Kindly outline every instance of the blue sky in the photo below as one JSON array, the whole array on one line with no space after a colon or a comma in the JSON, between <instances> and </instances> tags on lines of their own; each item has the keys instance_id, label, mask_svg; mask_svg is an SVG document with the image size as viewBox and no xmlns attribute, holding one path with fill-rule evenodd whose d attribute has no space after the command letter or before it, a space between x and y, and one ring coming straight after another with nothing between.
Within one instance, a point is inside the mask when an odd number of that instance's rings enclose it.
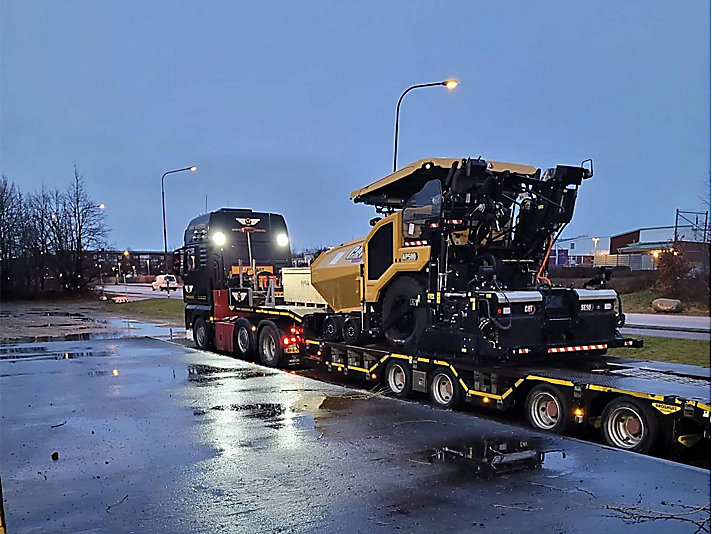
<instances>
[{"instance_id":1,"label":"blue sky","mask_svg":"<svg viewBox=\"0 0 712 534\"><path fill-rule=\"evenodd\" d=\"M438 88L410 92L402 105L399 162L431 156L478 157L545 167L595 158L596 177L583 185L569 235L605 235L643 226L673 224L675 208L698 209L710 171L710 6L708 1L553 2L399 1L347 2L144 2L2 0L1 7L1 172L26 190L67 185L75 162L97 201L106 202L112 242L119 248L161 249L160 176L165 170L196 164L199 172L172 175L166 180L169 247L179 246L185 224L207 204L210 210L229 205L284 213L295 247L337 244L367 232L372 209L350 203L349 192L391 172L395 103L401 91L411 84L458 77L462 84L453 92Z\"/></svg>"}]
</instances>

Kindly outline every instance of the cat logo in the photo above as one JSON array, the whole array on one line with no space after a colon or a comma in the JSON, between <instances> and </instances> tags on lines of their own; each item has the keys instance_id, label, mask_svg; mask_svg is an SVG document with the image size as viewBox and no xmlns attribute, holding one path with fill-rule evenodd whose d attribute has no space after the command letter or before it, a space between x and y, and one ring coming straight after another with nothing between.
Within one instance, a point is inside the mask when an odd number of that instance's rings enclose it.
<instances>
[{"instance_id":1,"label":"cat logo","mask_svg":"<svg viewBox=\"0 0 712 534\"><path fill-rule=\"evenodd\" d=\"M184 285L184 292L188 293L192 293L193 289L193 285Z\"/></svg>"},{"instance_id":2,"label":"cat logo","mask_svg":"<svg viewBox=\"0 0 712 534\"><path fill-rule=\"evenodd\" d=\"M346 257L346 260L349 260L353 262L359 262L362 258L363 250L363 246L361 245L356 245Z\"/></svg>"},{"instance_id":3,"label":"cat logo","mask_svg":"<svg viewBox=\"0 0 712 534\"><path fill-rule=\"evenodd\" d=\"M244 226L254 226L258 224L260 220L259 218L254 219L250 218L236 218L236 221L243 225Z\"/></svg>"}]
</instances>

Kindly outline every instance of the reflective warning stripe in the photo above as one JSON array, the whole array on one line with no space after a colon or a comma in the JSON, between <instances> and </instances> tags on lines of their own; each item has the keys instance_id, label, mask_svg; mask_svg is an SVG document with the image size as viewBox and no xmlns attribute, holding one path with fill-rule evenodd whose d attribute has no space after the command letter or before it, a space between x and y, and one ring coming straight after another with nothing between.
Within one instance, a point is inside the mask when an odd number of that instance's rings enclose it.
<instances>
[{"instance_id":1,"label":"reflective warning stripe","mask_svg":"<svg viewBox=\"0 0 712 534\"><path fill-rule=\"evenodd\" d=\"M566 347L553 347L548 349L547 353L559 353L580 351L595 350L604 350L608 348L607 344L599 344L595 345L572 346Z\"/></svg>"},{"instance_id":2,"label":"reflective warning stripe","mask_svg":"<svg viewBox=\"0 0 712 534\"><path fill-rule=\"evenodd\" d=\"M406 241L404 244L405 247L414 246L424 246L428 244L428 242L424 240L418 240L416 241Z\"/></svg>"}]
</instances>

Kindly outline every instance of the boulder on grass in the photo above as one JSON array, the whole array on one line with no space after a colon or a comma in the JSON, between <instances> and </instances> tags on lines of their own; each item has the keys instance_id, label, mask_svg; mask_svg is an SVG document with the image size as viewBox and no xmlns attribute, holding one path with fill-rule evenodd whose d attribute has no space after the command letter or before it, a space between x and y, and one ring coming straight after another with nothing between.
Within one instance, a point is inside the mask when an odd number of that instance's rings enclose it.
<instances>
[{"instance_id":1,"label":"boulder on grass","mask_svg":"<svg viewBox=\"0 0 712 534\"><path fill-rule=\"evenodd\" d=\"M653 300L652 305L653 309L658 312L678 313L682 311L683 307L681 301L677 299L660 298Z\"/></svg>"}]
</instances>

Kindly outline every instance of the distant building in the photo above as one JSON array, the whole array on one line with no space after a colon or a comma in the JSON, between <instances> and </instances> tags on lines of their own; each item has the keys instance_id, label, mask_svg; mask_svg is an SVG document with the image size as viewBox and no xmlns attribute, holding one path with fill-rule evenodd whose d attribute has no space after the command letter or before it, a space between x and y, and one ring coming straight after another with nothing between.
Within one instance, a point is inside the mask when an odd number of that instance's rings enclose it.
<instances>
[{"instance_id":1,"label":"distant building","mask_svg":"<svg viewBox=\"0 0 712 534\"><path fill-rule=\"evenodd\" d=\"M657 269L657 258L663 252L675 248L693 265L709 265L710 251L710 238L709 231L697 225L680 225L643 228L631 231L611 237L609 251L609 255L639 255L648 256L653 265Z\"/></svg>"},{"instance_id":2,"label":"distant building","mask_svg":"<svg viewBox=\"0 0 712 534\"><path fill-rule=\"evenodd\" d=\"M146 275L154 275L166 272L166 267L164 261L164 255L163 251L108 250L107 250L92 251L93 260L96 268L102 277L132 277ZM167 260L170 266L172 260L172 253L169 252Z\"/></svg>"}]
</instances>

